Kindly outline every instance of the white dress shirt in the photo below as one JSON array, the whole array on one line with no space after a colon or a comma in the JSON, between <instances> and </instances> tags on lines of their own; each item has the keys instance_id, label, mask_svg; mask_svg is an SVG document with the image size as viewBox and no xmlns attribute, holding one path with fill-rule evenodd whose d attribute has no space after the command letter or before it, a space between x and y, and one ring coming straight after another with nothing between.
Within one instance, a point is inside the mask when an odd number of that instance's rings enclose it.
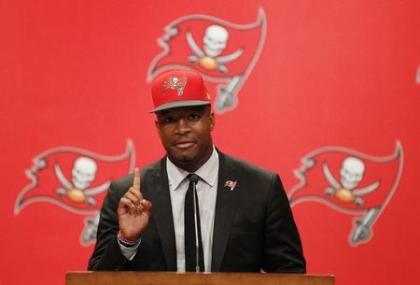
<instances>
[{"instance_id":1,"label":"white dress shirt","mask_svg":"<svg viewBox=\"0 0 420 285\"><path fill-rule=\"evenodd\" d=\"M201 233L203 248L204 262L205 272L211 272L212 251L215 209L216 205L219 159L217 151L214 148L212 154L206 163L204 164L194 173L200 177L196 187L199 204ZM191 173L175 166L167 157L166 162L171 203L175 233L177 269L177 272L185 272L185 255L184 232L184 208L185 196L190 182L185 178ZM119 243L123 254L127 259L132 260L137 252L141 255L140 241L137 246L128 248Z\"/></svg>"},{"instance_id":2,"label":"white dress shirt","mask_svg":"<svg viewBox=\"0 0 420 285\"><path fill-rule=\"evenodd\" d=\"M204 164L194 173L200 177L196 187L199 205L201 233L203 248L204 262L205 272L211 272L211 268L214 221L217 191L219 160L217 151L214 149L212 154L208 161ZM189 180L185 178L188 176L189 172L179 168L172 163L168 158L167 161L167 168L172 210L174 223L177 259L177 272L185 272L185 255L184 232L184 207L185 197L189 184Z\"/></svg>"}]
</instances>

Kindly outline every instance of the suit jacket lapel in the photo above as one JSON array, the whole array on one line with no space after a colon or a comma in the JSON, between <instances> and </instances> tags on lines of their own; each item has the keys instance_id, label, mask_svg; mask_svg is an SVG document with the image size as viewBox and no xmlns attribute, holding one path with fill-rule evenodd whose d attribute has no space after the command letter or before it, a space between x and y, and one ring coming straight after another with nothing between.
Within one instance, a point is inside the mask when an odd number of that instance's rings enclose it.
<instances>
[{"instance_id":1,"label":"suit jacket lapel","mask_svg":"<svg viewBox=\"0 0 420 285\"><path fill-rule=\"evenodd\" d=\"M230 159L220 152L219 153L219 162L218 189L216 204L216 209L214 227L212 257L212 271L215 272L220 271L223 258L226 248L236 207L235 199L235 194L239 189L239 185L235 187L234 191L225 186L227 180L237 181L237 177Z\"/></svg>"},{"instance_id":2,"label":"suit jacket lapel","mask_svg":"<svg viewBox=\"0 0 420 285\"><path fill-rule=\"evenodd\" d=\"M150 189L152 205L154 209L152 217L154 219L159 236L166 261L168 271L177 271L176 258L176 253L175 236L173 222L172 210L166 167L166 160L165 158L161 160L160 167L157 168L149 185Z\"/></svg>"}]
</instances>

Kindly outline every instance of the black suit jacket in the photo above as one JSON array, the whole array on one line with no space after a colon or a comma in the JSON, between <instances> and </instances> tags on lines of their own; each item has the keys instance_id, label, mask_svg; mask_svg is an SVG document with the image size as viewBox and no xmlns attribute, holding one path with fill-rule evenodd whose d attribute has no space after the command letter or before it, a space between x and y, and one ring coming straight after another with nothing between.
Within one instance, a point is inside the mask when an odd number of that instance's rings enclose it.
<instances>
[{"instance_id":1,"label":"black suit jacket","mask_svg":"<svg viewBox=\"0 0 420 285\"><path fill-rule=\"evenodd\" d=\"M278 175L258 168L245 162L230 157L219 152L220 165L215 217L211 268L212 272L258 272L262 269L267 272L294 272L305 273L306 267L299 236L286 195ZM133 260L129 262L122 254L117 239L118 228L117 208L120 199L132 184L133 174L112 183L102 208L98 229L96 246L89 262L89 270L130 270L153 271L177 271L175 238L165 158L143 170L141 176L141 190L145 198L152 202L153 208L148 227L141 234L141 243ZM236 187L232 190L224 185L227 180L237 181Z\"/></svg>"}]
</instances>

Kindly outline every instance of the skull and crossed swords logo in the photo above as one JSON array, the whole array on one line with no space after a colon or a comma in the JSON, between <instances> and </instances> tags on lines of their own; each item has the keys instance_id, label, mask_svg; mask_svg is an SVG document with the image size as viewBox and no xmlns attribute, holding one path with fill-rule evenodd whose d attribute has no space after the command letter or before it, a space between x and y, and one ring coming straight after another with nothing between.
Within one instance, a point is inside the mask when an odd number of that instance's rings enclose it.
<instances>
[{"instance_id":1,"label":"skull and crossed swords logo","mask_svg":"<svg viewBox=\"0 0 420 285\"><path fill-rule=\"evenodd\" d=\"M187 43L194 55L189 56L188 60L192 63L199 63L204 68L211 70L217 70L222 73L228 73L228 68L224 65L239 58L243 52L243 50L239 49L227 55L221 56L228 43L229 37L229 31L220 25L211 25L206 28L204 37L203 38L203 48L200 48L194 39L191 32L187 32L186 35Z\"/></svg>"},{"instance_id":2,"label":"skull and crossed swords logo","mask_svg":"<svg viewBox=\"0 0 420 285\"><path fill-rule=\"evenodd\" d=\"M364 203L362 196L366 195L376 190L379 185L379 181L374 182L364 187L360 188L356 188L359 184L363 178L365 170L365 166L362 160L358 159L359 158L349 156L343 160L340 172L340 182L336 180L329 169L328 164L323 164L323 171L324 175L330 186L326 188L324 192L328 195L333 196L338 199L345 202L352 202L361 207Z\"/></svg>"},{"instance_id":3,"label":"skull and crossed swords logo","mask_svg":"<svg viewBox=\"0 0 420 285\"><path fill-rule=\"evenodd\" d=\"M72 172L72 183L66 178L58 164L54 164L54 168L55 174L62 187L56 188L56 193L61 196L65 196L74 202L82 203L86 203L89 205L95 205L97 201L92 197L106 190L109 186L109 182L106 182L96 187L92 188L88 188L92 183L95 179L96 174L97 170L97 166L96 161L92 159L87 157L81 156L74 161Z\"/></svg>"}]
</instances>

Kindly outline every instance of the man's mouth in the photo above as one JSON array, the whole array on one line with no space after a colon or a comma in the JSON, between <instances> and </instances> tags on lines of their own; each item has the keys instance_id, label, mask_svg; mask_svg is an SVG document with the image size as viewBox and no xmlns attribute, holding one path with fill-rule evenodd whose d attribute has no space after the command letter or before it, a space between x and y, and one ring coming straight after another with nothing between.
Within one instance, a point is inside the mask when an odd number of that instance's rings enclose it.
<instances>
[{"instance_id":1,"label":"man's mouth","mask_svg":"<svg viewBox=\"0 0 420 285\"><path fill-rule=\"evenodd\" d=\"M186 140L184 141L179 141L174 144L175 147L179 149L187 149L195 145L195 142L190 140Z\"/></svg>"}]
</instances>

